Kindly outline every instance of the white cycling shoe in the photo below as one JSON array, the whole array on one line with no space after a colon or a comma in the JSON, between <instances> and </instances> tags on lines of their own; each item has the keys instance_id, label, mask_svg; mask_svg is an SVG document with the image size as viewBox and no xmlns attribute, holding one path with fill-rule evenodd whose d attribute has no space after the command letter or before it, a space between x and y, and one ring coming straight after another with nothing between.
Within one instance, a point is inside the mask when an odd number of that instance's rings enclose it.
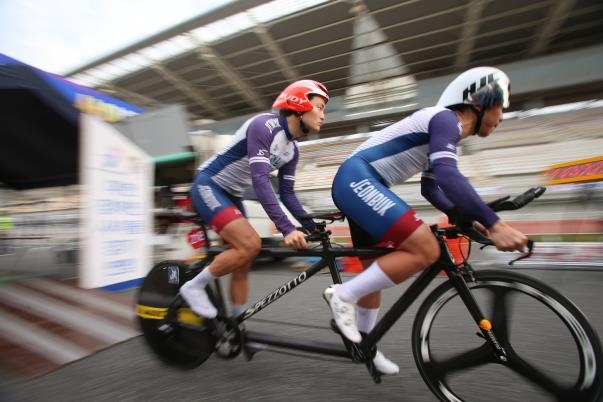
<instances>
[{"instance_id":1,"label":"white cycling shoe","mask_svg":"<svg viewBox=\"0 0 603 402\"><path fill-rule=\"evenodd\" d=\"M375 355L373 359L373 363L376 369L383 374L388 375L395 375L399 373L399 366L392 361L386 357L381 352L377 350Z\"/></svg>"},{"instance_id":2,"label":"white cycling shoe","mask_svg":"<svg viewBox=\"0 0 603 402\"><path fill-rule=\"evenodd\" d=\"M344 302L336 296L335 291L339 284L335 284L330 286L323 292L323 296L329 305L334 319L337 326L343 335L352 342L360 343L363 337L358 330L356 322L356 307L355 303ZM395 375L399 373L399 366L384 356L383 353L377 350L373 359L373 363L376 369L383 374L388 375Z\"/></svg>"},{"instance_id":3,"label":"white cycling shoe","mask_svg":"<svg viewBox=\"0 0 603 402\"><path fill-rule=\"evenodd\" d=\"M335 284L330 286L323 292L323 296L329 305L336 324L343 336L355 343L359 343L362 339L360 332L358 330L356 322L356 307L355 303L346 302L341 300L336 294L336 288L341 285Z\"/></svg>"},{"instance_id":4,"label":"white cycling shoe","mask_svg":"<svg viewBox=\"0 0 603 402\"><path fill-rule=\"evenodd\" d=\"M190 282L186 282L180 289L180 293L181 295L191 308L197 315L212 319L217 316L217 310L210 300L204 288L200 288L191 284Z\"/></svg>"}]
</instances>

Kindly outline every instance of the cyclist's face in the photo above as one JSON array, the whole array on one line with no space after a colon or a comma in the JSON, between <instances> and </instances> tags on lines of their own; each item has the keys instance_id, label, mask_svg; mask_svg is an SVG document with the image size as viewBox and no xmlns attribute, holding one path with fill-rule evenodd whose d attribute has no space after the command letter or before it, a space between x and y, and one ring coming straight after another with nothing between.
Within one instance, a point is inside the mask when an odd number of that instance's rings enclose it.
<instances>
[{"instance_id":1,"label":"cyclist's face","mask_svg":"<svg viewBox=\"0 0 603 402\"><path fill-rule=\"evenodd\" d=\"M303 114L301 118L305 126L312 132L319 132L322 125L324 123L326 102L325 99L320 96L314 96L310 101L313 106L312 110Z\"/></svg>"},{"instance_id":2,"label":"cyclist's face","mask_svg":"<svg viewBox=\"0 0 603 402\"><path fill-rule=\"evenodd\" d=\"M477 135L481 137L486 137L490 135L497 127L503 120L503 111L502 106L495 106L490 108L484 113L480 129Z\"/></svg>"}]
</instances>

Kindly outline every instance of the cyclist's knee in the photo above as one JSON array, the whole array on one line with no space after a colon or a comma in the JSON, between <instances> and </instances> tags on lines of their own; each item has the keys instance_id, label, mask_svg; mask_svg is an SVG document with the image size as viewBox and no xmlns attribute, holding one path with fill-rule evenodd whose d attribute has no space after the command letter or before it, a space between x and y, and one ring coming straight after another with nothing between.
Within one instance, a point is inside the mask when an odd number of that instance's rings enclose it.
<instances>
[{"instance_id":1,"label":"cyclist's knee","mask_svg":"<svg viewBox=\"0 0 603 402\"><path fill-rule=\"evenodd\" d=\"M257 236L250 236L245 238L238 250L241 255L241 258L246 261L250 261L254 259L258 255L261 250L261 241L260 237L256 235Z\"/></svg>"},{"instance_id":2,"label":"cyclist's knee","mask_svg":"<svg viewBox=\"0 0 603 402\"><path fill-rule=\"evenodd\" d=\"M429 250L427 254L426 256L425 254L425 266L427 267L432 265L438 261L440 255L440 251L439 247L435 247L435 248Z\"/></svg>"},{"instance_id":3,"label":"cyclist's knee","mask_svg":"<svg viewBox=\"0 0 603 402\"><path fill-rule=\"evenodd\" d=\"M433 236L426 242L426 248L424 252L425 264L429 266L435 263L439 259L440 255L440 248L437 241Z\"/></svg>"},{"instance_id":4,"label":"cyclist's knee","mask_svg":"<svg viewBox=\"0 0 603 402\"><path fill-rule=\"evenodd\" d=\"M404 249L408 251L414 255L419 265L424 268L428 267L437 261L440 255L440 248L437 241L428 228L421 227L407 239L403 245Z\"/></svg>"}]
</instances>

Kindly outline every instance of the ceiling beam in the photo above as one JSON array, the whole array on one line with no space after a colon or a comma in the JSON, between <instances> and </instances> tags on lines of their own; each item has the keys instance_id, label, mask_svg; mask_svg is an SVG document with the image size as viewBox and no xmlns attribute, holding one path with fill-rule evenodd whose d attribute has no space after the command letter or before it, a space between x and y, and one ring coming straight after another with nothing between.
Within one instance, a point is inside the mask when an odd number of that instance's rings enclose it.
<instances>
[{"instance_id":1,"label":"ceiling beam","mask_svg":"<svg viewBox=\"0 0 603 402\"><path fill-rule=\"evenodd\" d=\"M277 42L267 30L264 24L256 22L257 25L254 27L254 31L270 54L272 58L279 67L283 75L291 82L297 80L300 76L298 71L291 63L286 55L279 46Z\"/></svg>"},{"instance_id":2,"label":"ceiling beam","mask_svg":"<svg viewBox=\"0 0 603 402\"><path fill-rule=\"evenodd\" d=\"M252 106L260 110L268 110L270 107L247 82L243 80L233 67L226 61L217 55L213 48L205 43L191 36L191 39L194 40L198 47L197 50L198 56L204 61L213 66L218 74L221 75L224 80L235 88L247 101Z\"/></svg>"},{"instance_id":3,"label":"ceiling beam","mask_svg":"<svg viewBox=\"0 0 603 402\"><path fill-rule=\"evenodd\" d=\"M131 54L186 32L197 28L232 16L252 8L266 3L266 0L246 0L242 1L230 1L222 6L196 16L194 16L190 19L151 36L99 59L78 68L65 74L65 76L71 76L80 73L116 59L123 56Z\"/></svg>"},{"instance_id":4,"label":"ceiling beam","mask_svg":"<svg viewBox=\"0 0 603 402\"><path fill-rule=\"evenodd\" d=\"M218 105L215 102L211 101L211 97L199 88L192 88L190 83L184 80L168 69L159 63L153 63L150 67L152 68L166 80L196 103L211 113L213 118L222 119L227 117L227 113Z\"/></svg>"},{"instance_id":5,"label":"ceiling beam","mask_svg":"<svg viewBox=\"0 0 603 402\"><path fill-rule=\"evenodd\" d=\"M464 25L463 25L457 50L454 65L456 70L461 70L466 68L471 59L471 53L475 43L476 36L479 26L479 22L483 13L483 11L487 2L480 0L472 0L467 6Z\"/></svg>"},{"instance_id":6,"label":"ceiling beam","mask_svg":"<svg viewBox=\"0 0 603 402\"><path fill-rule=\"evenodd\" d=\"M573 8L577 0L565 0L563 1L551 1L548 14L544 19L540 30L535 37L528 51L528 56L533 56L542 53L548 46L566 20L571 14L570 12Z\"/></svg>"}]
</instances>

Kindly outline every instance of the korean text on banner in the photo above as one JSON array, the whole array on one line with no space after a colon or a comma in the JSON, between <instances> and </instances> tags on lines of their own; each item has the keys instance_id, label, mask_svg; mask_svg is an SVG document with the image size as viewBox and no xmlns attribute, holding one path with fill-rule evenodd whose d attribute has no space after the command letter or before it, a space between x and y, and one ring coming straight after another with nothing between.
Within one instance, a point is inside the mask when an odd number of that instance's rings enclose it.
<instances>
[{"instance_id":1,"label":"korean text on banner","mask_svg":"<svg viewBox=\"0 0 603 402\"><path fill-rule=\"evenodd\" d=\"M108 123L87 114L82 114L80 126L80 182L82 186L81 231L81 245L79 267L79 282L81 287L86 288L111 287L132 282L145 276L152 262L149 237L152 232L152 190L154 167L152 160L148 155Z\"/></svg>"}]
</instances>

